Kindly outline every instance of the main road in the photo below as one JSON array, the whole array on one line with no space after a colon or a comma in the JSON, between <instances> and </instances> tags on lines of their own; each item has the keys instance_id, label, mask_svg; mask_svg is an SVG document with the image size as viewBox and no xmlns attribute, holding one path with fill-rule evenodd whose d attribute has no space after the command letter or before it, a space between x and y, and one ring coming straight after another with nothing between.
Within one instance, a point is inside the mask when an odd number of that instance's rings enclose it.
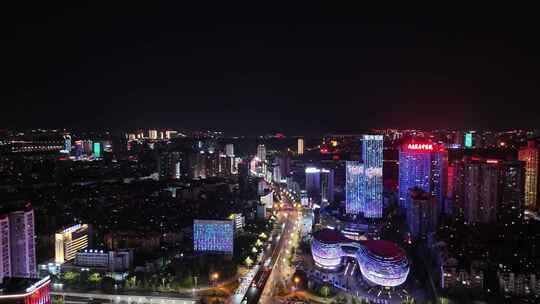
<instances>
[{"instance_id":1,"label":"main road","mask_svg":"<svg viewBox=\"0 0 540 304\"><path fill-rule=\"evenodd\" d=\"M240 303L244 304L261 303L267 302L269 298L273 296L279 278L285 273L287 260L287 253L289 253L293 244L291 237L301 225L299 225L301 212L291 207L293 205L289 202L286 202L286 208L277 212L278 224L278 232L273 234L273 241L269 249L265 253L261 263L263 263L255 275L245 296Z\"/></svg>"}]
</instances>

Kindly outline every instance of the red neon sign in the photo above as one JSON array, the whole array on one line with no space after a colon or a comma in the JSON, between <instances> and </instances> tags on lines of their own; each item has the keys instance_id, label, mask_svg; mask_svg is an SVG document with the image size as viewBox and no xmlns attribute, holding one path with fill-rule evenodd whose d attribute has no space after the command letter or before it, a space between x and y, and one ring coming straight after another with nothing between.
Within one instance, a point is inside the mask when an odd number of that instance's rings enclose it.
<instances>
[{"instance_id":1,"label":"red neon sign","mask_svg":"<svg viewBox=\"0 0 540 304\"><path fill-rule=\"evenodd\" d=\"M495 159L489 159L485 161L487 162L485 163L492 164L498 164L499 161Z\"/></svg>"},{"instance_id":2,"label":"red neon sign","mask_svg":"<svg viewBox=\"0 0 540 304\"><path fill-rule=\"evenodd\" d=\"M433 151L434 149L434 145L430 143L410 143L406 145L406 147L408 150L427 151Z\"/></svg>"}]
</instances>

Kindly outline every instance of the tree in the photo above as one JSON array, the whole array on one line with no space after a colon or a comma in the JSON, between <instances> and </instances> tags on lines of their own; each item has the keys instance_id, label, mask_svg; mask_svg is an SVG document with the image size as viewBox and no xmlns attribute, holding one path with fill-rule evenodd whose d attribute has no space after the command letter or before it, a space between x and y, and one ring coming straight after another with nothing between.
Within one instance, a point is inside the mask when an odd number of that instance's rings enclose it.
<instances>
[{"instance_id":1,"label":"tree","mask_svg":"<svg viewBox=\"0 0 540 304\"><path fill-rule=\"evenodd\" d=\"M126 287L129 288L134 288L136 287L138 282L137 281L137 277L134 275L130 276L126 279Z\"/></svg>"},{"instance_id":2,"label":"tree","mask_svg":"<svg viewBox=\"0 0 540 304\"><path fill-rule=\"evenodd\" d=\"M321 296L326 298L329 297L330 293L330 287L327 285L325 285L320 288L319 293Z\"/></svg>"},{"instance_id":3,"label":"tree","mask_svg":"<svg viewBox=\"0 0 540 304\"><path fill-rule=\"evenodd\" d=\"M88 278L88 282L89 282L96 285L100 283L102 280L102 278L100 274L98 273L92 273Z\"/></svg>"},{"instance_id":4,"label":"tree","mask_svg":"<svg viewBox=\"0 0 540 304\"><path fill-rule=\"evenodd\" d=\"M246 266L250 267L253 263L253 261L248 255L244 261L246 265Z\"/></svg>"},{"instance_id":5,"label":"tree","mask_svg":"<svg viewBox=\"0 0 540 304\"><path fill-rule=\"evenodd\" d=\"M74 284L79 278L79 274L75 272L73 272L67 271L69 272L65 272L62 276L62 279L68 284Z\"/></svg>"}]
</instances>

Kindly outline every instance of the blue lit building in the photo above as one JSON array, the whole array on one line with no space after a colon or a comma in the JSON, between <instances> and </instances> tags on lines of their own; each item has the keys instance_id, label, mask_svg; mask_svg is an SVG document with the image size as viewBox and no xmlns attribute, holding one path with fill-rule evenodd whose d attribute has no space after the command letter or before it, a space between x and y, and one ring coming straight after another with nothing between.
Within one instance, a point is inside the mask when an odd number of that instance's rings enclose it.
<instances>
[{"instance_id":1,"label":"blue lit building","mask_svg":"<svg viewBox=\"0 0 540 304\"><path fill-rule=\"evenodd\" d=\"M230 220L199 220L195 219L193 226L193 237L194 251L211 252L218 252L230 254L233 254L234 230L234 221Z\"/></svg>"},{"instance_id":2,"label":"blue lit building","mask_svg":"<svg viewBox=\"0 0 540 304\"><path fill-rule=\"evenodd\" d=\"M364 135L362 139L362 158L364 167L365 187L364 197L361 201L361 210L366 218L381 218L382 214L383 198L382 199L383 185L382 173L383 167L383 135Z\"/></svg>"},{"instance_id":3,"label":"blue lit building","mask_svg":"<svg viewBox=\"0 0 540 304\"><path fill-rule=\"evenodd\" d=\"M446 148L428 141L411 141L402 145L399 154L399 205L403 210L408 210L410 206L409 188L418 188L431 194L436 200L441 211L447 189L448 155Z\"/></svg>"},{"instance_id":4,"label":"blue lit building","mask_svg":"<svg viewBox=\"0 0 540 304\"><path fill-rule=\"evenodd\" d=\"M306 167L305 172L305 179L306 183L305 185L305 189L309 198L318 201L320 200L321 191L320 182L321 171L319 168L311 166L312 167Z\"/></svg>"},{"instance_id":5,"label":"blue lit building","mask_svg":"<svg viewBox=\"0 0 540 304\"><path fill-rule=\"evenodd\" d=\"M362 211L361 204L361 200L364 196L365 189L364 174L364 165L356 161L347 161L346 164L346 214L360 214Z\"/></svg>"}]
</instances>

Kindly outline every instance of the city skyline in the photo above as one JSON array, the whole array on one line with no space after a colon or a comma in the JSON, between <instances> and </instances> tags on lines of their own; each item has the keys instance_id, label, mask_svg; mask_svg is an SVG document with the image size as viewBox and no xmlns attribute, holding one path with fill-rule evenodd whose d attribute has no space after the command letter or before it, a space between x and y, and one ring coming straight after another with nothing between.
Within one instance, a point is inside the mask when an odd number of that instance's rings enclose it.
<instances>
[{"instance_id":1,"label":"city skyline","mask_svg":"<svg viewBox=\"0 0 540 304\"><path fill-rule=\"evenodd\" d=\"M384 3L382 9L343 1L277 2L117 2L16 2L6 12L2 52L4 60L0 118L0 302L35 304L90 303L246 304L305 303L335 304L490 303L540 303L540 61L536 10L519 5L439 3L416 8L413 3Z\"/></svg>"}]
</instances>

